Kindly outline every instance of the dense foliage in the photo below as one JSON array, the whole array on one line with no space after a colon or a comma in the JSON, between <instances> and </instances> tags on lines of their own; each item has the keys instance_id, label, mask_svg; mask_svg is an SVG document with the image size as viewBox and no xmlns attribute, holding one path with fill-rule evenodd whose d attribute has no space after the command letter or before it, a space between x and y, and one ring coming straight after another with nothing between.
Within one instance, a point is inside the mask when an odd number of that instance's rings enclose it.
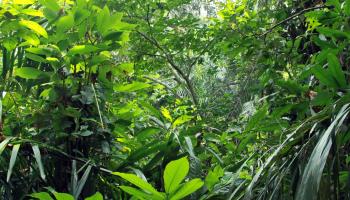
<instances>
[{"instance_id":1,"label":"dense foliage","mask_svg":"<svg viewBox=\"0 0 350 200\"><path fill-rule=\"evenodd\" d=\"M28 0L0 0L0 122L0 199L10 200L25 199L53 200L152 199L156 200L205 199L350 199L350 129L349 125L350 105L349 83L350 73L350 0L226 0Z\"/></svg>"}]
</instances>

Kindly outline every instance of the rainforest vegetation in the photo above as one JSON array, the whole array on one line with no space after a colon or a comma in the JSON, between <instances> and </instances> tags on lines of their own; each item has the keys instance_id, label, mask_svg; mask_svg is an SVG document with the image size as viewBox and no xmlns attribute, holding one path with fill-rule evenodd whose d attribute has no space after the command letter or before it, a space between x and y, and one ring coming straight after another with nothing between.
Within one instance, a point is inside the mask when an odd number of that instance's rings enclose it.
<instances>
[{"instance_id":1,"label":"rainforest vegetation","mask_svg":"<svg viewBox=\"0 0 350 200\"><path fill-rule=\"evenodd\" d=\"M337 200L350 199L350 0L0 0L0 200L36 199L41 200L251 200Z\"/></svg>"}]
</instances>

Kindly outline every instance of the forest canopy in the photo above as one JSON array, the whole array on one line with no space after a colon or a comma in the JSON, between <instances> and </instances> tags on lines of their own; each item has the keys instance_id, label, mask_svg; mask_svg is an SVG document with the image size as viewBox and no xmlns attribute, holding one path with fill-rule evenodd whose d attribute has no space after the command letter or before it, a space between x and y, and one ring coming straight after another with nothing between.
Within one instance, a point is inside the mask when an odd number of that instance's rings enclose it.
<instances>
[{"instance_id":1,"label":"forest canopy","mask_svg":"<svg viewBox=\"0 0 350 200\"><path fill-rule=\"evenodd\" d=\"M350 199L350 65L350 0L0 0L0 199L9 200L35 199L42 200L178 200L232 200L269 199L324 200Z\"/></svg>"}]
</instances>

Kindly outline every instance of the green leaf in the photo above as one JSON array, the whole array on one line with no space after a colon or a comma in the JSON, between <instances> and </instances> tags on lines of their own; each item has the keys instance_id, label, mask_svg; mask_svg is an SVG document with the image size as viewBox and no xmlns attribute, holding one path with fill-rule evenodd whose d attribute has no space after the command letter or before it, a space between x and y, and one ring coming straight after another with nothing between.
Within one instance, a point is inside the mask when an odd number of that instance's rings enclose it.
<instances>
[{"instance_id":1,"label":"green leaf","mask_svg":"<svg viewBox=\"0 0 350 200\"><path fill-rule=\"evenodd\" d=\"M135 188L126 186L120 186L121 189L127 193L139 199L145 200L149 199L153 199L151 194L148 194ZM160 199L162 198L157 198Z\"/></svg>"},{"instance_id":2,"label":"green leaf","mask_svg":"<svg viewBox=\"0 0 350 200\"><path fill-rule=\"evenodd\" d=\"M81 193L86 182L91 170L92 166L90 164L86 169L82 177L79 181L76 188L77 188L74 192L73 196L74 196L75 199L79 199L78 198Z\"/></svg>"},{"instance_id":3,"label":"green leaf","mask_svg":"<svg viewBox=\"0 0 350 200\"><path fill-rule=\"evenodd\" d=\"M179 117L174 121L172 126L174 127L174 128L187 122L191 120L192 118L193 120L193 117L188 115L183 115Z\"/></svg>"},{"instance_id":4,"label":"green leaf","mask_svg":"<svg viewBox=\"0 0 350 200\"><path fill-rule=\"evenodd\" d=\"M104 35L107 30L108 30L110 21L110 12L108 7L106 6L98 13L96 21L97 30L103 35Z\"/></svg>"},{"instance_id":5,"label":"green leaf","mask_svg":"<svg viewBox=\"0 0 350 200\"><path fill-rule=\"evenodd\" d=\"M35 193L28 195L31 197L41 200L53 200L53 199L48 193L44 192L38 192L40 193Z\"/></svg>"},{"instance_id":6,"label":"green leaf","mask_svg":"<svg viewBox=\"0 0 350 200\"><path fill-rule=\"evenodd\" d=\"M17 40L15 38L9 37L5 39L4 39L2 43L3 43L3 46L9 51L11 51L16 48L17 44Z\"/></svg>"},{"instance_id":7,"label":"green leaf","mask_svg":"<svg viewBox=\"0 0 350 200\"><path fill-rule=\"evenodd\" d=\"M198 178L196 178L184 184L175 194L171 196L170 200L178 200L182 199L190 194L194 193L196 191L202 187L204 183Z\"/></svg>"},{"instance_id":8,"label":"green leaf","mask_svg":"<svg viewBox=\"0 0 350 200\"><path fill-rule=\"evenodd\" d=\"M343 6L344 12L347 16L350 16L350 0L345 0L344 7Z\"/></svg>"},{"instance_id":9,"label":"green leaf","mask_svg":"<svg viewBox=\"0 0 350 200\"><path fill-rule=\"evenodd\" d=\"M46 73L37 69L29 67L23 67L21 68L16 68L15 71L15 76L16 76L27 79L38 79L46 76Z\"/></svg>"},{"instance_id":10,"label":"green leaf","mask_svg":"<svg viewBox=\"0 0 350 200\"><path fill-rule=\"evenodd\" d=\"M72 195L65 193L63 193L53 192L54 195L57 200L74 200L74 197Z\"/></svg>"},{"instance_id":11,"label":"green leaf","mask_svg":"<svg viewBox=\"0 0 350 200\"><path fill-rule=\"evenodd\" d=\"M47 8L55 12L58 12L60 10L60 6L58 5L58 1L54 0L39 0L40 4L44 5Z\"/></svg>"},{"instance_id":12,"label":"green leaf","mask_svg":"<svg viewBox=\"0 0 350 200\"><path fill-rule=\"evenodd\" d=\"M48 35L45 29L37 23L33 21L26 20L22 20L18 23L20 23L20 25L24 26L35 32L37 34L42 36L46 38L48 38Z\"/></svg>"},{"instance_id":13,"label":"green leaf","mask_svg":"<svg viewBox=\"0 0 350 200\"><path fill-rule=\"evenodd\" d=\"M297 194L295 199L308 200L316 200L318 195L319 186L322 175L323 170L325 166L332 144L332 134L336 134L337 132L343 124L348 115L350 111L349 104L345 104L340 110L337 115L328 128L324 131L313 150L308 162L301 177L302 178L297 190L296 194Z\"/></svg>"},{"instance_id":14,"label":"green leaf","mask_svg":"<svg viewBox=\"0 0 350 200\"><path fill-rule=\"evenodd\" d=\"M32 4L36 1L34 0L13 0L13 4L25 5L30 4Z\"/></svg>"},{"instance_id":15,"label":"green leaf","mask_svg":"<svg viewBox=\"0 0 350 200\"><path fill-rule=\"evenodd\" d=\"M182 158L168 163L165 169L163 179L164 177L164 184L165 190L167 194L171 194L177 190L179 188L180 184L184 179L187 175L189 171L189 163L186 156Z\"/></svg>"},{"instance_id":16,"label":"green leaf","mask_svg":"<svg viewBox=\"0 0 350 200\"><path fill-rule=\"evenodd\" d=\"M68 55L83 54L85 54L98 51L99 49L99 48L92 45L77 45L75 46L69 50Z\"/></svg>"},{"instance_id":17,"label":"green leaf","mask_svg":"<svg viewBox=\"0 0 350 200\"><path fill-rule=\"evenodd\" d=\"M7 146L7 144L11 141L9 140L14 139L12 137L8 137L4 139L0 144L0 156L4 150Z\"/></svg>"},{"instance_id":18,"label":"green leaf","mask_svg":"<svg viewBox=\"0 0 350 200\"><path fill-rule=\"evenodd\" d=\"M113 172L112 174L119 176L124 179L128 181L138 187L152 194L153 194L158 197L162 197L161 193L159 193L156 189L152 188L154 187L142 179L137 176L133 174L122 173L118 172Z\"/></svg>"},{"instance_id":19,"label":"green leaf","mask_svg":"<svg viewBox=\"0 0 350 200\"><path fill-rule=\"evenodd\" d=\"M328 62L328 66L331 73L331 74L336 81L339 85L342 88L346 87L346 82L345 75L342 70L341 66L338 59L334 54L330 53L327 58Z\"/></svg>"},{"instance_id":20,"label":"green leaf","mask_svg":"<svg viewBox=\"0 0 350 200\"><path fill-rule=\"evenodd\" d=\"M325 85L330 87L337 88L337 83L330 75L327 70L324 69L318 65L314 67L313 66L312 71L313 73L320 82Z\"/></svg>"},{"instance_id":21,"label":"green leaf","mask_svg":"<svg viewBox=\"0 0 350 200\"><path fill-rule=\"evenodd\" d=\"M147 139L149 139L154 135L160 132L161 130L161 129L153 127L148 127L142 130L138 133L137 134L137 139L141 141L143 141Z\"/></svg>"},{"instance_id":22,"label":"green leaf","mask_svg":"<svg viewBox=\"0 0 350 200\"><path fill-rule=\"evenodd\" d=\"M39 145L33 145L32 147L34 155L35 158L39 168L41 178L44 180L46 179L45 173L44 172L44 168L42 162L40 150L38 146Z\"/></svg>"},{"instance_id":23,"label":"green leaf","mask_svg":"<svg viewBox=\"0 0 350 200\"><path fill-rule=\"evenodd\" d=\"M133 83L124 85L118 85L114 86L114 90L120 92L132 92L140 90L151 87L151 85L146 83L134 81Z\"/></svg>"},{"instance_id":24,"label":"green leaf","mask_svg":"<svg viewBox=\"0 0 350 200\"><path fill-rule=\"evenodd\" d=\"M17 156L20 146L20 144L17 144L13 146L12 152L9 165L9 168L7 172L7 182L9 182L9 180L10 180L13 169Z\"/></svg>"},{"instance_id":25,"label":"green leaf","mask_svg":"<svg viewBox=\"0 0 350 200\"><path fill-rule=\"evenodd\" d=\"M61 17L56 24L57 28L58 31L60 32L64 32L68 30L74 26L74 18L72 14L69 14L69 15Z\"/></svg>"},{"instance_id":26,"label":"green leaf","mask_svg":"<svg viewBox=\"0 0 350 200\"><path fill-rule=\"evenodd\" d=\"M214 169L209 171L208 175L207 175L205 180L205 184L209 191L213 191L212 190L215 184L219 182L221 177L224 175L224 171L219 165L214 168Z\"/></svg>"},{"instance_id":27,"label":"green leaf","mask_svg":"<svg viewBox=\"0 0 350 200\"><path fill-rule=\"evenodd\" d=\"M103 195L100 193L98 192L93 195L89 197L85 198L85 200L103 200Z\"/></svg>"},{"instance_id":28,"label":"green leaf","mask_svg":"<svg viewBox=\"0 0 350 200\"><path fill-rule=\"evenodd\" d=\"M32 16L40 17L44 17L44 15L42 11L33 9L24 9L20 11L22 12L21 13Z\"/></svg>"},{"instance_id":29,"label":"green leaf","mask_svg":"<svg viewBox=\"0 0 350 200\"><path fill-rule=\"evenodd\" d=\"M161 107L161 112L164 117L171 122L173 121L173 119L171 115L169 110L167 108L163 107Z\"/></svg>"}]
</instances>

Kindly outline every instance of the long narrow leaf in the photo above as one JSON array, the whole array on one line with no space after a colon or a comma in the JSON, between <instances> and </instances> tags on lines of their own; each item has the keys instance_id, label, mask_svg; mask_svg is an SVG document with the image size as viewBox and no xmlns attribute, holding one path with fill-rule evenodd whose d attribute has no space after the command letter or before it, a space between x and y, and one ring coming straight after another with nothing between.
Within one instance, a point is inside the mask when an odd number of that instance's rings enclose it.
<instances>
[{"instance_id":1,"label":"long narrow leaf","mask_svg":"<svg viewBox=\"0 0 350 200\"><path fill-rule=\"evenodd\" d=\"M38 145L33 145L32 147L34 155L35 158L39 168L41 178L44 180L46 179L46 175L45 174L43 165L41 157L40 149L39 149Z\"/></svg>"},{"instance_id":2,"label":"long narrow leaf","mask_svg":"<svg viewBox=\"0 0 350 200\"><path fill-rule=\"evenodd\" d=\"M79 181L77 185L76 192L74 194L74 198L77 199L78 199L79 196L82 191L83 188L86 182L91 170L92 166L90 164L85 171L82 177Z\"/></svg>"},{"instance_id":3,"label":"long narrow leaf","mask_svg":"<svg viewBox=\"0 0 350 200\"><path fill-rule=\"evenodd\" d=\"M336 132L337 129L341 126L348 114L350 110L349 108L349 104L345 104L341 109L335 119L323 134L319 140L312 153L304 171L301 182L298 187L296 199L304 200L308 200L317 199L317 196L319 185L322 175L323 170L327 160L328 155L332 145L331 134Z\"/></svg>"},{"instance_id":4,"label":"long narrow leaf","mask_svg":"<svg viewBox=\"0 0 350 200\"><path fill-rule=\"evenodd\" d=\"M17 144L13 146L12 152L10 160L9 167L7 174L7 182L9 182L9 180L10 180L13 169L17 156L20 146L20 144Z\"/></svg>"}]
</instances>

